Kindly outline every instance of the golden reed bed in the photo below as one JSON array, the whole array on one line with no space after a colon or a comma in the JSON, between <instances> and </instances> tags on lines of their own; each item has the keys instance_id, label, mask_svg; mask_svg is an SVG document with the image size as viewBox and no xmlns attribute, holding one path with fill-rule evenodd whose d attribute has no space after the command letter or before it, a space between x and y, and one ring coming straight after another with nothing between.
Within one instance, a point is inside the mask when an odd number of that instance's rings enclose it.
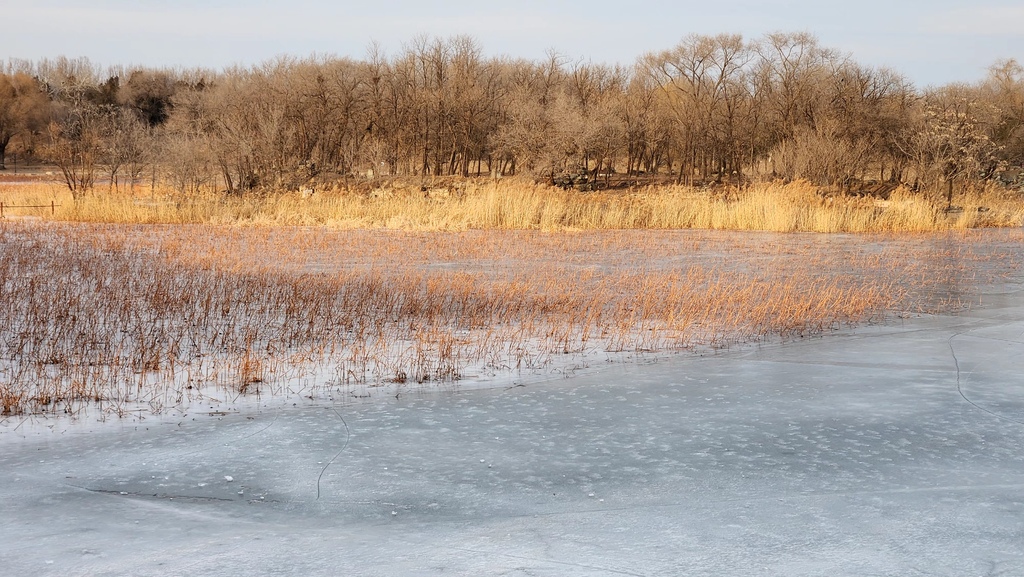
<instances>
[{"instance_id":1,"label":"golden reed bed","mask_svg":"<svg viewBox=\"0 0 1024 577\"><path fill-rule=\"evenodd\" d=\"M60 204L53 216L49 208L10 211L15 214L73 221L136 224L219 224L317 226L342 229L375 228L458 231L476 229L581 230L640 229L700 229L832 232L912 232L958 230L980 227L1016 227L1024 224L1024 201L1019 193L993 188L956 196L953 203L962 210L947 212L943 196L912 192L900 187L886 200L822 194L818 188L805 182L761 184L742 189L703 190L670 186L650 187L630 191L572 192L516 179L504 181L453 181L407 185L385 184L358 193L341 190L232 197L212 193L187 196L159 189L141 188L135 194L94 192L76 202L56 184L0 184L0 201L10 204Z\"/></svg>"}]
</instances>

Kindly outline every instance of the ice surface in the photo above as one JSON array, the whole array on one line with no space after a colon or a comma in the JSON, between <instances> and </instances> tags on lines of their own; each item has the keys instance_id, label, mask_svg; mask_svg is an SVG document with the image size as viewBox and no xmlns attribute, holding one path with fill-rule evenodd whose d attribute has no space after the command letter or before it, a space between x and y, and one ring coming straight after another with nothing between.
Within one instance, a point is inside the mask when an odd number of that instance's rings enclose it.
<instances>
[{"instance_id":1,"label":"ice surface","mask_svg":"<svg viewBox=\"0 0 1024 577\"><path fill-rule=\"evenodd\" d=\"M920 317L832 336L743 348L708 356L680 356L642 365L618 365L572 378L485 390L426 391L282 404L266 403L236 412L209 411L112 422L8 419L0 427L0 566L6 575L632 575L1024 575L1024 292L1010 285L961 315Z\"/></svg>"}]
</instances>

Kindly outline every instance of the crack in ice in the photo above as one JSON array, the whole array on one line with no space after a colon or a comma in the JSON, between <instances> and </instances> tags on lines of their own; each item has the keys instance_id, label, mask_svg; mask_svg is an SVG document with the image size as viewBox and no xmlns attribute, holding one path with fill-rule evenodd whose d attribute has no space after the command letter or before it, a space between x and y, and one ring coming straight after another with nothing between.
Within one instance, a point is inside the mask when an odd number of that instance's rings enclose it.
<instances>
[{"instance_id":1,"label":"crack in ice","mask_svg":"<svg viewBox=\"0 0 1024 577\"><path fill-rule=\"evenodd\" d=\"M1019 424L1024 425L1024 421L1019 420L1003 415L981 406L966 396L962 389L961 374L961 369L959 364L959 360L956 354L953 344L953 339L972 331L965 331L951 335L947 342L953 358L956 371L956 387L959 394L965 401L974 407L997 418Z\"/></svg>"},{"instance_id":2,"label":"crack in ice","mask_svg":"<svg viewBox=\"0 0 1024 577\"><path fill-rule=\"evenodd\" d=\"M351 433L350 429L341 413L337 411L335 407L331 406L330 409L335 412L341 420L346 432L346 438L344 443L340 450L324 465L317 479L317 493L316 500L319 501L321 494L321 481L323 476L326 471L348 446L351 438Z\"/></svg>"}]
</instances>

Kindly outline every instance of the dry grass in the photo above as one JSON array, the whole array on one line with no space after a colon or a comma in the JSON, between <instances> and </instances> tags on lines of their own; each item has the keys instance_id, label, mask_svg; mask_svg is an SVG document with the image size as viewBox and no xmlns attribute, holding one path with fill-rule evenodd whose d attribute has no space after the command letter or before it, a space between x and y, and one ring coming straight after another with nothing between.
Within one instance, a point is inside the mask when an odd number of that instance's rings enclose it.
<instances>
[{"instance_id":1,"label":"dry grass","mask_svg":"<svg viewBox=\"0 0 1024 577\"><path fill-rule=\"evenodd\" d=\"M1021 195L992 188L956 197L956 202L964 211L947 215L940 195L924 195L898 188L888 200L822 196L817 188L806 183L770 184L711 192L682 187L647 188L629 192L588 193L568 191L516 180L498 182L466 180L404 187L392 184L360 193L337 190L317 193L307 198L297 193L229 198L213 194L185 196L168 192L129 194L93 193L76 205L57 185L0 185L0 200L9 204L48 204L55 199L61 206L54 218L59 220L137 224L224 224L318 226L340 229L374 228L457 231L476 229L573 230L652 229L701 229L836 232L923 232L985 227L1021 226L1024 221L1024 200ZM49 218L49 209L19 211Z\"/></svg>"},{"instance_id":2,"label":"dry grass","mask_svg":"<svg viewBox=\"0 0 1024 577\"><path fill-rule=\"evenodd\" d=\"M1019 233L994 246L971 231L907 237L833 237L702 231L598 231L554 234L535 231L433 232L193 225L181 226L134 226L9 220L0 224L0 412L75 411L95 403L116 413L141 403L155 411L212 396L302 391L306 394L354 384L442 381L516 371L549 371L638 352L717 347L776 335L801 336L883 317L890 311L958 306L978 277L1019 265Z\"/></svg>"}]
</instances>

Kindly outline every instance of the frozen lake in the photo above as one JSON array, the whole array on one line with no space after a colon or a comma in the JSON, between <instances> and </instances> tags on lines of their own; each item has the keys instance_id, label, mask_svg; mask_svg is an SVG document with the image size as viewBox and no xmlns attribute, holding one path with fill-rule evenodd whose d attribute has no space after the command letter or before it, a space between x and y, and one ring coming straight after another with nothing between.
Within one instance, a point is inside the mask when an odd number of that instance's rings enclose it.
<instances>
[{"instance_id":1,"label":"frozen lake","mask_svg":"<svg viewBox=\"0 0 1024 577\"><path fill-rule=\"evenodd\" d=\"M820 338L745 347L710 356L680 355L638 365L614 365L579 376L493 389L414 391L356 399L352 395L220 414L212 410L108 423L12 418L0 423L0 566L7 575L595 575L1024 575L1024 292L1012 283L990 289L971 310L958 315L918 317Z\"/></svg>"}]
</instances>

